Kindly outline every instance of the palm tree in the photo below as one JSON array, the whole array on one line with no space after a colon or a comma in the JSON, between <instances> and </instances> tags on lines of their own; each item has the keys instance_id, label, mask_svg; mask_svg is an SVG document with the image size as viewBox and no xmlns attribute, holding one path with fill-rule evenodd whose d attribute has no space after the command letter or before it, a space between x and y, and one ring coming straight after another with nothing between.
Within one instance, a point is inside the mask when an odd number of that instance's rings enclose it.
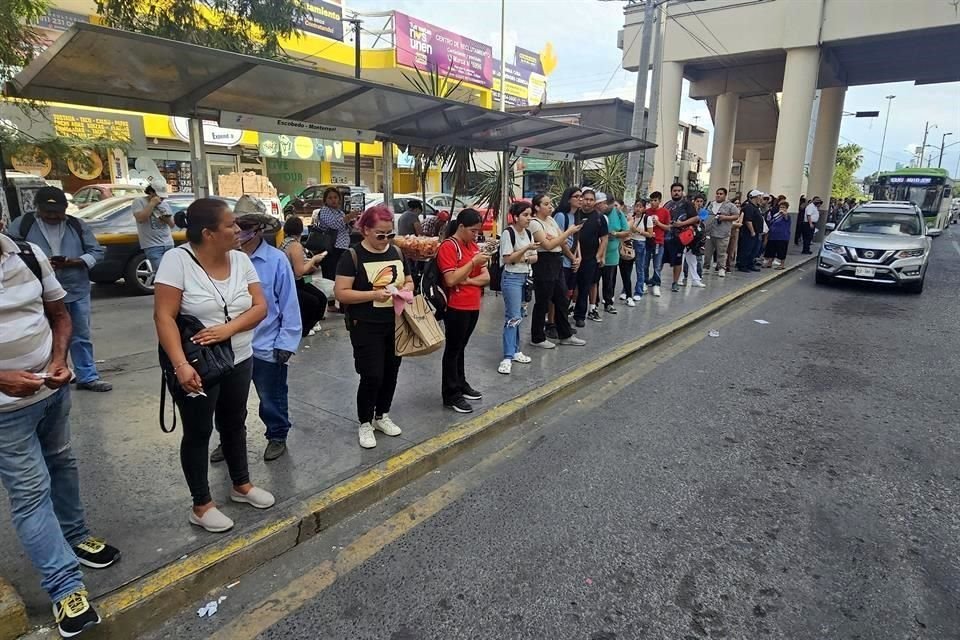
<instances>
[{"instance_id":1,"label":"palm tree","mask_svg":"<svg viewBox=\"0 0 960 640\"><path fill-rule=\"evenodd\" d=\"M595 188L607 194L622 198L626 184L626 155L619 154L604 157L598 168L588 170L586 174L589 181Z\"/></svg>"},{"instance_id":2,"label":"palm tree","mask_svg":"<svg viewBox=\"0 0 960 640\"><path fill-rule=\"evenodd\" d=\"M558 202L564 190L569 186L574 185L575 177L575 172L574 161L552 161L550 167L553 178L548 194L554 202Z\"/></svg>"},{"instance_id":3,"label":"palm tree","mask_svg":"<svg viewBox=\"0 0 960 640\"><path fill-rule=\"evenodd\" d=\"M494 167L480 171L481 178L472 194L478 206L492 209L495 216L499 217L501 202L501 193L502 186L501 181L502 167L499 153ZM513 158L508 168L508 202L515 197L514 185L516 176L514 170L515 165L518 158Z\"/></svg>"}]
</instances>

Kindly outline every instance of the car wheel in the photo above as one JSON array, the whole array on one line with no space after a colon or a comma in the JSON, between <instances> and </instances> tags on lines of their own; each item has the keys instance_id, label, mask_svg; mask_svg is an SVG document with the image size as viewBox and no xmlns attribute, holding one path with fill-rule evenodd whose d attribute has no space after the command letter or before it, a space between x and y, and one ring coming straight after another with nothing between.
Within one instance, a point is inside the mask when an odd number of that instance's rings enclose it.
<instances>
[{"instance_id":1,"label":"car wheel","mask_svg":"<svg viewBox=\"0 0 960 640\"><path fill-rule=\"evenodd\" d=\"M911 282L903 285L904 290L910 293L914 294L918 294L922 293L924 287L925 277L920 280L915 282Z\"/></svg>"},{"instance_id":2,"label":"car wheel","mask_svg":"<svg viewBox=\"0 0 960 640\"><path fill-rule=\"evenodd\" d=\"M154 290L153 282L155 275L153 268L151 264L144 253L140 252L133 257L128 263L125 269L124 278L126 288L132 295L148 295L153 294Z\"/></svg>"},{"instance_id":3,"label":"car wheel","mask_svg":"<svg viewBox=\"0 0 960 640\"><path fill-rule=\"evenodd\" d=\"M815 273L815 280L816 284L823 285L827 285L832 283L832 277L829 276L823 273L818 269Z\"/></svg>"}]
</instances>

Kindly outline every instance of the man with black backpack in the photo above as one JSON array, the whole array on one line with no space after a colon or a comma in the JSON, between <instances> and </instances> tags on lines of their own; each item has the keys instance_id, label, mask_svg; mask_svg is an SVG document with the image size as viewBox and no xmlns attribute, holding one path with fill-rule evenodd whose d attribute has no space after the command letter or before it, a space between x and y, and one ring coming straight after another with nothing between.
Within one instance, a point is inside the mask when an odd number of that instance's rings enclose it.
<instances>
[{"instance_id":1,"label":"man with black backpack","mask_svg":"<svg viewBox=\"0 0 960 640\"><path fill-rule=\"evenodd\" d=\"M75 370L77 389L101 392L112 391L112 385L101 379L95 363L90 327L91 305L89 272L104 256L104 250L86 223L79 219L66 214L67 200L63 190L48 186L38 190L36 196L37 216L26 212L11 223L8 233L11 237L33 243L47 255L59 281L67 293L64 302L70 315L73 329L70 344L70 355Z\"/></svg>"}]
</instances>

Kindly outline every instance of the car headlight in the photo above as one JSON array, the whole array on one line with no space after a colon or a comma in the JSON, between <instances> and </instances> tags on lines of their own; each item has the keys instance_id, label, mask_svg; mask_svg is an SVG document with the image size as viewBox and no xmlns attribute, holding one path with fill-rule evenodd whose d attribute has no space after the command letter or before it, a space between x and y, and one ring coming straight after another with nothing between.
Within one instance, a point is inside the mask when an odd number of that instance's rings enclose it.
<instances>
[{"instance_id":1,"label":"car headlight","mask_svg":"<svg viewBox=\"0 0 960 640\"><path fill-rule=\"evenodd\" d=\"M925 249L919 248L918 249L906 250L901 251L896 254L896 258L900 259L907 258L912 258L923 257L925 253Z\"/></svg>"},{"instance_id":2,"label":"car headlight","mask_svg":"<svg viewBox=\"0 0 960 640\"><path fill-rule=\"evenodd\" d=\"M823 250L829 252L834 253L842 257L847 257L846 248L842 245L837 244L829 242L825 242L823 245Z\"/></svg>"}]
</instances>

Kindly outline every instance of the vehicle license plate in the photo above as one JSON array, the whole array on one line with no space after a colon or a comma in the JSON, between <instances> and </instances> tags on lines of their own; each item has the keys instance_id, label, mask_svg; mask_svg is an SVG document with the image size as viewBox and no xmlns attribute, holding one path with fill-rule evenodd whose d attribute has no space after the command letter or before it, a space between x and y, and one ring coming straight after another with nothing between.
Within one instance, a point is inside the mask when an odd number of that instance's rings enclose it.
<instances>
[{"instance_id":1,"label":"vehicle license plate","mask_svg":"<svg viewBox=\"0 0 960 640\"><path fill-rule=\"evenodd\" d=\"M866 277L871 278L875 277L876 272L876 268L864 267L855 267L855 277Z\"/></svg>"}]
</instances>

